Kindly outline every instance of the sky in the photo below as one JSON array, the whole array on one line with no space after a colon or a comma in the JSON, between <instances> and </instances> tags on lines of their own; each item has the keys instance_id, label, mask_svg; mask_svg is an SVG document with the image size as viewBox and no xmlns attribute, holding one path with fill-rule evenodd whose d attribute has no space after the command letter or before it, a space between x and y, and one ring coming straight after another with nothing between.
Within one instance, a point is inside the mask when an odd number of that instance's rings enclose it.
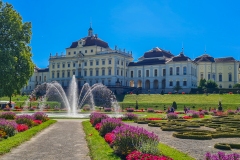
<instances>
[{"instance_id":1,"label":"sky","mask_svg":"<svg viewBox=\"0 0 240 160\"><path fill-rule=\"evenodd\" d=\"M184 54L193 59L206 53L216 58L231 56L238 60L240 59L240 22L239 18L240 14L240 0L172 0L121 0L119 1L109 0L31 0L3 0L3 2L7 2L13 5L14 9L22 16L24 22L32 22L32 37L30 45L32 49L33 57L33 62L40 68L44 68L48 66L49 53L56 54L66 53L66 49L75 41L87 36L87 32L91 21L94 34L98 34L98 37L108 43L113 50L115 45L123 50L132 51L134 60L135 61L145 53L155 47L158 47L171 52L172 54L177 55L184 49Z\"/></svg>"}]
</instances>

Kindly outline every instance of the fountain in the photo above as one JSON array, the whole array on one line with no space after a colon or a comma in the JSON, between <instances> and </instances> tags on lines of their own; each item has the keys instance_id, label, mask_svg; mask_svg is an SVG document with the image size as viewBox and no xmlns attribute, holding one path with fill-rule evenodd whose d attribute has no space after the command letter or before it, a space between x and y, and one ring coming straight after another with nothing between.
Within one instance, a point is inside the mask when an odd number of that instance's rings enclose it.
<instances>
[{"instance_id":1,"label":"fountain","mask_svg":"<svg viewBox=\"0 0 240 160\"><path fill-rule=\"evenodd\" d=\"M61 85L58 82L54 81L50 83L44 83L36 87L32 93L31 96L37 95L38 92L41 92L43 95L40 101L38 102L40 110L44 110L43 109L47 100L57 101L61 101L62 105L62 107L67 109L68 113L66 114L58 114L58 116L71 117L89 117L89 112L88 114L84 114L84 113L79 114L80 110L84 105L88 105L89 106L91 111L95 111L95 101L97 106L102 105L106 107L110 107L112 106L116 117L119 112L120 108L115 96L112 91L107 88L107 87L100 83L95 84L91 86L87 83L84 84L80 92L78 92L78 88L75 76L73 76L70 82L69 88L67 94L65 92ZM52 115L55 116L57 115Z\"/></svg>"}]
</instances>

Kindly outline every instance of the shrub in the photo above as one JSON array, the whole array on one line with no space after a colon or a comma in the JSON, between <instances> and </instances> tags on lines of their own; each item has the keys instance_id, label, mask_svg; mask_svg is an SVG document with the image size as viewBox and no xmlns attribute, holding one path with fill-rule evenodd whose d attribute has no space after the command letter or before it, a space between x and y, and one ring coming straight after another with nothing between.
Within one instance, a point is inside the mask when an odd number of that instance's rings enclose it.
<instances>
[{"instance_id":1,"label":"shrub","mask_svg":"<svg viewBox=\"0 0 240 160\"><path fill-rule=\"evenodd\" d=\"M158 146L159 142L158 141L154 141L147 139L148 140L140 139L139 140L140 143L136 145L136 146L137 151L140 151L142 153L156 155L160 155L160 150L159 152Z\"/></svg>"},{"instance_id":2,"label":"shrub","mask_svg":"<svg viewBox=\"0 0 240 160\"><path fill-rule=\"evenodd\" d=\"M18 132L23 132L27 130L28 130L28 126L25 124L18 124L17 129Z\"/></svg>"},{"instance_id":3,"label":"shrub","mask_svg":"<svg viewBox=\"0 0 240 160\"><path fill-rule=\"evenodd\" d=\"M159 141L158 136L157 136L153 133L151 133L146 130L142 128L130 126L128 125L124 125L120 126L119 128L119 126L115 128L112 132L114 133L116 137L113 143L113 148L115 152L116 153L120 155L126 156L127 155L131 152L135 150L137 145L140 145L141 141L139 140L145 141L149 140L150 141Z\"/></svg>"},{"instance_id":4,"label":"shrub","mask_svg":"<svg viewBox=\"0 0 240 160\"><path fill-rule=\"evenodd\" d=\"M7 136L6 132L5 131L0 129L0 138L6 138Z\"/></svg>"},{"instance_id":5,"label":"shrub","mask_svg":"<svg viewBox=\"0 0 240 160\"><path fill-rule=\"evenodd\" d=\"M179 116L175 113L168 113L167 116L167 118L171 120L172 119L177 119L178 117Z\"/></svg>"},{"instance_id":6,"label":"shrub","mask_svg":"<svg viewBox=\"0 0 240 160\"><path fill-rule=\"evenodd\" d=\"M15 135L17 127L17 123L14 121L9 121L4 119L0 119L0 130L4 131L8 137L9 135L10 137Z\"/></svg>"},{"instance_id":7,"label":"shrub","mask_svg":"<svg viewBox=\"0 0 240 160\"><path fill-rule=\"evenodd\" d=\"M49 119L47 114L43 112L37 112L32 115L32 116L34 120L39 120L43 122L47 121Z\"/></svg>"},{"instance_id":8,"label":"shrub","mask_svg":"<svg viewBox=\"0 0 240 160\"><path fill-rule=\"evenodd\" d=\"M149 109L148 107L147 112L152 113L154 112L154 109L150 108Z\"/></svg>"},{"instance_id":9,"label":"shrub","mask_svg":"<svg viewBox=\"0 0 240 160\"><path fill-rule=\"evenodd\" d=\"M234 111L230 110L228 110L227 113L229 115L234 115L236 113Z\"/></svg>"},{"instance_id":10,"label":"shrub","mask_svg":"<svg viewBox=\"0 0 240 160\"><path fill-rule=\"evenodd\" d=\"M125 115L121 118L124 120L135 120L139 117L137 116L139 115L131 113L128 113L124 114Z\"/></svg>"},{"instance_id":11,"label":"shrub","mask_svg":"<svg viewBox=\"0 0 240 160\"><path fill-rule=\"evenodd\" d=\"M95 128L98 132L99 131L101 127L101 123L97 123L95 126Z\"/></svg>"},{"instance_id":12,"label":"shrub","mask_svg":"<svg viewBox=\"0 0 240 160\"><path fill-rule=\"evenodd\" d=\"M101 136L105 136L106 134L111 132L118 126L119 126L123 125L123 121L122 123L121 119L113 118L105 118L107 119L103 119L101 123L101 127L99 131Z\"/></svg>"},{"instance_id":13,"label":"shrub","mask_svg":"<svg viewBox=\"0 0 240 160\"><path fill-rule=\"evenodd\" d=\"M31 115L20 115L16 117L16 123L19 124L26 124L29 128L33 126L34 125L33 118Z\"/></svg>"},{"instance_id":14,"label":"shrub","mask_svg":"<svg viewBox=\"0 0 240 160\"><path fill-rule=\"evenodd\" d=\"M173 159L168 157L162 156L153 155L149 154L142 153L139 151L135 151L131 152L131 153L127 155L126 160L173 160Z\"/></svg>"},{"instance_id":15,"label":"shrub","mask_svg":"<svg viewBox=\"0 0 240 160\"><path fill-rule=\"evenodd\" d=\"M85 111L90 111L90 106L84 106L83 109Z\"/></svg>"},{"instance_id":16,"label":"shrub","mask_svg":"<svg viewBox=\"0 0 240 160\"><path fill-rule=\"evenodd\" d=\"M16 115L14 112L3 112L0 114L0 118L7 119L13 119L11 120L15 119Z\"/></svg>"},{"instance_id":17,"label":"shrub","mask_svg":"<svg viewBox=\"0 0 240 160\"><path fill-rule=\"evenodd\" d=\"M90 118L90 122L94 127L97 123L101 123L102 118L103 119L110 118L105 114L94 112L92 114L91 112Z\"/></svg>"},{"instance_id":18,"label":"shrub","mask_svg":"<svg viewBox=\"0 0 240 160\"><path fill-rule=\"evenodd\" d=\"M172 105L172 107L176 110L177 109L177 105L175 101L174 101Z\"/></svg>"},{"instance_id":19,"label":"shrub","mask_svg":"<svg viewBox=\"0 0 240 160\"><path fill-rule=\"evenodd\" d=\"M127 112L134 112L134 108L127 108L127 110L126 108Z\"/></svg>"},{"instance_id":20,"label":"shrub","mask_svg":"<svg viewBox=\"0 0 240 160\"><path fill-rule=\"evenodd\" d=\"M211 134L207 133L199 132L181 132L177 133L173 133L173 137L184 139L188 139L203 140L208 140L212 139L212 138Z\"/></svg>"}]
</instances>

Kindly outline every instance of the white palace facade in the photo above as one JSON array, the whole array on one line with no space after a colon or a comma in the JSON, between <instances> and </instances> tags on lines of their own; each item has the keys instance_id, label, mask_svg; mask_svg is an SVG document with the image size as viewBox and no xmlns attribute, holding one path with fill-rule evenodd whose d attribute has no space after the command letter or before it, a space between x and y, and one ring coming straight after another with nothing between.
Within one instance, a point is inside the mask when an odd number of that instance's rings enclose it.
<instances>
[{"instance_id":1,"label":"white palace facade","mask_svg":"<svg viewBox=\"0 0 240 160\"><path fill-rule=\"evenodd\" d=\"M156 47L144 53L144 55L139 58L137 62L133 62L132 52L127 52L116 47L112 50L109 46L108 43L100 39L97 34L93 34L93 30L90 26L87 36L74 42L67 48L65 54L57 55L50 55L49 60L49 67L42 69L35 67L34 73L27 84L21 91L29 94L36 86L46 82L58 81L64 89L68 88L71 79L74 74L77 79L79 88L85 83L92 85L96 83L101 83L109 87L113 92L122 93L139 88L143 91L147 91L153 93L159 93L163 90L165 92L173 92L174 86L179 85L183 88L181 91L188 92L193 88L197 88L200 79L212 80L216 82L220 88L232 88L233 85L240 82L240 63L232 57L218 58L214 58L209 55L205 54L192 60L184 54L183 50L179 55L175 56L171 53L160 48Z\"/></svg>"}]
</instances>

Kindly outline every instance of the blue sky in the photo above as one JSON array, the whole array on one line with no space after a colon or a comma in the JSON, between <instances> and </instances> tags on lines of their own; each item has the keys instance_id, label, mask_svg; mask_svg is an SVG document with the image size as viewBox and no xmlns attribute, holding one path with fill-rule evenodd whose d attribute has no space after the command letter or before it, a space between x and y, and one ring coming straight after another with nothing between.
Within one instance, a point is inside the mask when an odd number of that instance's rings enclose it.
<instances>
[{"instance_id":1,"label":"blue sky","mask_svg":"<svg viewBox=\"0 0 240 160\"><path fill-rule=\"evenodd\" d=\"M184 49L184 53L192 59L204 54L206 47L206 53L216 57L223 57L232 56L239 61L240 54L240 22L239 18L240 14L240 1L236 0L226 1L228 0L180 0L123 0L119 1L107 0L93 0L89 1L75 0L3 0L12 4L17 11L22 15L24 23L28 21L32 22L32 37L31 44L34 63L41 68L47 67L48 63L49 54L65 52L65 49L70 46L72 42L86 36L91 20L94 32L112 48L116 45L122 49L133 52L134 62L147 51L154 47L158 47L171 52L172 54L177 55L181 52L183 43Z\"/></svg>"}]
</instances>

